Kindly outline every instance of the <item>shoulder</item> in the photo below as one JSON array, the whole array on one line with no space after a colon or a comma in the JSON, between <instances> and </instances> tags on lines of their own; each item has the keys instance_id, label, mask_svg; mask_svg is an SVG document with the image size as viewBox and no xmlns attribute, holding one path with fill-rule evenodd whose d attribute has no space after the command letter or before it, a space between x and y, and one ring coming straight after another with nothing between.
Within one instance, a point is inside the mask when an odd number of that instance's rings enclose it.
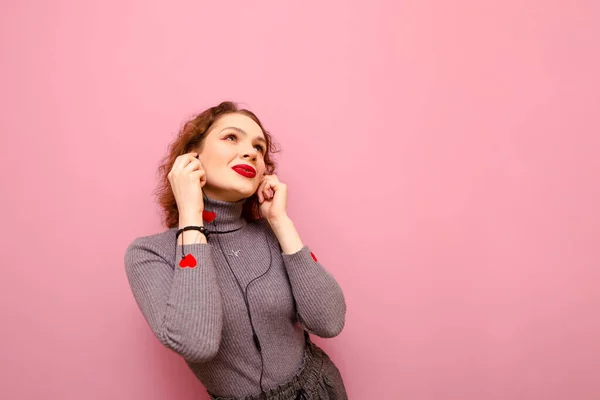
<instances>
[{"instance_id":1,"label":"shoulder","mask_svg":"<svg viewBox=\"0 0 600 400\"><path fill-rule=\"evenodd\" d=\"M159 233L137 237L130 242L125 251L125 262L126 266L135 264L142 260L151 258L168 260L173 259L176 249L176 229L168 229Z\"/></svg>"}]
</instances>

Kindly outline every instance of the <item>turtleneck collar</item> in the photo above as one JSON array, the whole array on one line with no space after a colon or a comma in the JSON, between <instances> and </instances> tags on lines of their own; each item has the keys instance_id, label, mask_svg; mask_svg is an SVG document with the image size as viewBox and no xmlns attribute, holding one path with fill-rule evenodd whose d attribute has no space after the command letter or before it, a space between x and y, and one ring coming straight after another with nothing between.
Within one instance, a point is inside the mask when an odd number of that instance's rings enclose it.
<instances>
[{"instance_id":1,"label":"turtleneck collar","mask_svg":"<svg viewBox=\"0 0 600 400\"><path fill-rule=\"evenodd\" d=\"M246 199L235 202L228 202L204 197L204 210L203 214L204 226L209 230L213 229L219 231L235 230L244 226L247 222L242 216L243 205Z\"/></svg>"}]
</instances>

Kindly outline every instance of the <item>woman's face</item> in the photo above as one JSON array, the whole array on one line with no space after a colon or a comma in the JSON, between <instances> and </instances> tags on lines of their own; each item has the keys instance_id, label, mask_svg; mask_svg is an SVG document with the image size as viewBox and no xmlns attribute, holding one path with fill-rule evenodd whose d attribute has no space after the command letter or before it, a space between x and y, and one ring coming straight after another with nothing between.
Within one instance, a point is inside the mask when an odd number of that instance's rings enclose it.
<instances>
[{"instance_id":1,"label":"woman's face","mask_svg":"<svg viewBox=\"0 0 600 400\"><path fill-rule=\"evenodd\" d=\"M248 116L238 113L231 113L219 117L211 127L198 149L199 159L206 174L207 180L203 190L208 197L213 199L232 202L238 201L252 196L257 190L265 171L264 156L267 150L265 137L262 130L258 124Z\"/></svg>"}]
</instances>

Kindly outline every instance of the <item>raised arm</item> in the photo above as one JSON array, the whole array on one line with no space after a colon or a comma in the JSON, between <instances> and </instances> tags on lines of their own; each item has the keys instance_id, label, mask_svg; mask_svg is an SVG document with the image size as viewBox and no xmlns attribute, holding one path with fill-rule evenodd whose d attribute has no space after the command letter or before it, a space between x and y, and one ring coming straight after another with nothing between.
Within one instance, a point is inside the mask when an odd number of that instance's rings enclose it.
<instances>
[{"instance_id":1,"label":"raised arm","mask_svg":"<svg viewBox=\"0 0 600 400\"><path fill-rule=\"evenodd\" d=\"M138 238L127 248L125 256L125 269L134 297L146 320L159 341L191 362L206 362L216 355L220 344L222 328L222 303L210 246L204 243L185 244L185 252L190 254L195 258L197 266L179 267L183 247L177 244L176 261L174 269L161 255L156 243L147 238ZM186 232L186 235L192 236L197 232ZM170 244L175 246L175 236Z\"/></svg>"},{"instance_id":2,"label":"raised arm","mask_svg":"<svg viewBox=\"0 0 600 400\"><path fill-rule=\"evenodd\" d=\"M307 247L302 242L293 222L287 214L287 185L281 182L276 175L265 175L257 191L261 213L265 218L276 237L281 247L283 260L287 271L296 305L299 319L308 331L318 336L325 338L333 337L339 334L343 328L345 322L346 304L342 290L332 275L327 272Z\"/></svg>"},{"instance_id":3,"label":"raised arm","mask_svg":"<svg viewBox=\"0 0 600 400\"><path fill-rule=\"evenodd\" d=\"M288 274L300 321L308 331L320 337L327 338L336 336L342 331L345 321L346 305L343 293L339 285L332 275L319 263L316 257L307 246L303 245L291 219L287 218L271 221L271 227L280 244L283 260Z\"/></svg>"},{"instance_id":4,"label":"raised arm","mask_svg":"<svg viewBox=\"0 0 600 400\"><path fill-rule=\"evenodd\" d=\"M282 254L285 266L287 270L300 321L309 332L324 338L330 338L336 336L342 331L345 321L346 305L343 293L339 285L332 275L318 262L308 247L304 246L300 251L292 254Z\"/></svg>"}]
</instances>

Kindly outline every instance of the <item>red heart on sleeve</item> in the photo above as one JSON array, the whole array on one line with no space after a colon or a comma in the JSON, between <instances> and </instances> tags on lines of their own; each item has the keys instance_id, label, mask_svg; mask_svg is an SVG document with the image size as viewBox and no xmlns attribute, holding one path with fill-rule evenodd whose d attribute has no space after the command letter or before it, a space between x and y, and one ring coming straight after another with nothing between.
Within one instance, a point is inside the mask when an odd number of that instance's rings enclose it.
<instances>
[{"instance_id":1,"label":"red heart on sleeve","mask_svg":"<svg viewBox=\"0 0 600 400\"><path fill-rule=\"evenodd\" d=\"M195 258L192 254L188 254L179 262L179 266L182 268L186 268L187 267L192 268L196 267L197 263L197 262Z\"/></svg>"},{"instance_id":2,"label":"red heart on sleeve","mask_svg":"<svg viewBox=\"0 0 600 400\"><path fill-rule=\"evenodd\" d=\"M312 252L310 253L312 257L315 262L318 262L316 257L314 253Z\"/></svg>"}]
</instances>

